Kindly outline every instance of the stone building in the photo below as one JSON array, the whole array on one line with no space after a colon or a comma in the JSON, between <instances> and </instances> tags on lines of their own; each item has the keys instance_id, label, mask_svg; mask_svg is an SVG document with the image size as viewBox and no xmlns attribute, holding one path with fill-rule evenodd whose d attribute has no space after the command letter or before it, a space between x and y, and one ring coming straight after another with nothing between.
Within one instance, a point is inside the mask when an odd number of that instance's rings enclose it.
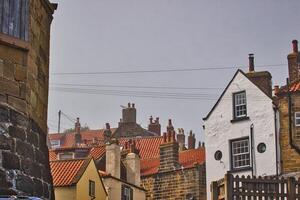
<instances>
[{"instance_id":1,"label":"stone building","mask_svg":"<svg viewBox=\"0 0 300 200\"><path fill-rule=\"evenodd\" d=\"M50 173L48 157L48 149L46 144L47 130L47 121L49 66L50 27L53 13L58 4L53 4L46 0L5 0L0 2L0 194L6 194L33 195L41 197L45 199L53 199L52 180Z\"/></svg>"},{"instance_id":2,"label":"stone building","mask_svg":"<svg viewBox=\"0 0 300 200\"><path fill-rule=\"evenodd\" d=\"M288 61L288 65L289 77L286 85L280 88L280 90L278 86L275 87L275 101L278 107L279 114L280 128L280 139L281 165L281 170L283 174L291 173L300 172L300 53L298 50L298 43L295 39L292 43L293 45L293 51L287 57Z\"/></svg>"},{"instance_id":3,"label":"stone building","mask_svg":"<svg viewBox=\"0 0 300 200\"><path fill-rule=\"evenodd\" d=\"M191 149L184 151L179 151L179 145L176 139L176 134L172 125L173 124L169 124L167 133L163 133L163 141L160 145L159 150L159 156L148 159L141 160L141 177L142 185L147 191L146 196L147 200L159 200L157 199L165 200L178 199L201 200L206 200L206 185L205 154L205 150L204 146L200 146L199 149Z\"/></svg>"}]
</instances>

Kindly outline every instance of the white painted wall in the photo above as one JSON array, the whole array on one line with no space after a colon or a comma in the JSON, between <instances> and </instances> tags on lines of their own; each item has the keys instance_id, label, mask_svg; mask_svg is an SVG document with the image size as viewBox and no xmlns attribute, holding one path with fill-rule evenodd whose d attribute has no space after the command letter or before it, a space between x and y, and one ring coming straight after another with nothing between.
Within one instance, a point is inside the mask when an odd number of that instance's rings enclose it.
<instances>
[{"instance_id":1,"label":"white painted wall","mask_svg":"<svg viewBox=\"0 0 300 200\"><path fill-rule=\"evenodd\" d=\"M249 136L250 139L250 127L253 122L254 128L254 163L255 167L254 174L258 176L271 175L276 174L275 128L273 104L271 99L267 96L246 77L240 71L238 73L222 98L217 106L210 116L204 123L205 127L206 159L207 194L209 200L211 199L210 186L211 182L223 178L226 173L231 169L230 152L230 145L229 140ZM250 119L249 120L232 123L233 115L232 94L244 90L246 91L247 109L247 115ZM265 153L261 153L257 152L257 146L260 142L264 142L267 148ZM214 159L214 155L217 150L221 150L223 155L221 162ZM251 175L251 171L244 171L233 174L246 175Z\"/></svg>"}]
</instances>

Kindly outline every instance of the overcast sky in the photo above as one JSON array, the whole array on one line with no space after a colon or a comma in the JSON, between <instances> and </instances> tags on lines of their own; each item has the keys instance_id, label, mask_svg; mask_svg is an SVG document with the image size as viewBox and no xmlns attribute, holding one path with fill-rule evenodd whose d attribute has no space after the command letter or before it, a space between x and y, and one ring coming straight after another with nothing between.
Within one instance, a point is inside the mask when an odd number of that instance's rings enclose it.
<instances>
[{"instance_id":1,"label":"overcast sky","mask_svg":"<svg viewBox=\"0 0 300 200\"><path fill-rule=\"evenodd\" d=\"M129 102L136 103L138 121L143 127L147 126L149 116L160 117L162 126L164 131L169 118L173 118L173 123L176 128L184 128L186 132L192 129L196 134L198 139L203 139L202 126L202 119L212 107L220 94L232 77L238 66L247 72L248 53L255 53L255 66L268 66L256 68L256 71L267 70L271 72L273 77L273 84L283 84L288 73L286 55L291 52L291 40L296 39L300 40L300 0L254 0L248 1L232 0L80 0L56 0L59 5L52 24L50 67L50 85L48 119L50 132L57 132L58 110L62 111L73 118L79 116L82 125L86 124L94 129L103 127L107 121L115 128L121 116L121 105L125 105ZM72 72L113 72L203 68L217 68L230 68L221 70L216 69L192 71L144 73L85 74L73 75L59 75L53 73ZM63 116L61 128L69 128L75 125ZM102 87L109 86L167 87L169 88ZM170 87L198 88L196 89L171 89ZM79 85L99 85L96 87ZM72 86L60 84L74 84ZM70 86L76 89L69 90Z\"/></svg>"}]
</instances>

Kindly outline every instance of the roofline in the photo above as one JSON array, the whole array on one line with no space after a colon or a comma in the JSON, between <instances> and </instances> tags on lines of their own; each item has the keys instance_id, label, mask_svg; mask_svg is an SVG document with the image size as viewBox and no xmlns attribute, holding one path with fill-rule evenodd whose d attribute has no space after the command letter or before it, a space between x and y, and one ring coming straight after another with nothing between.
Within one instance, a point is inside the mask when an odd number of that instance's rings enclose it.
<instances>
[{"instance_id":1,"label":"roofline","mask_svg":"<svg viewBox=\"0 0 300 200\"><path fill-rule=\"evenodd\" d=\"M121 179L115 177L110 174L106 175L101 177L105 179L106 178L111 178L119 181L134 187L144 191L148 191L147 190L134 184L128 182ZM99 175L99 172L98 173Z\"/></svg>"},{"instance_id":2,"label":"roofline","mask_svg":"<svg viewBox=\"0 0 300 200\"><path fill-rule=\"evenodd\" d=\"M252 83L269 98L273 101L272 97L271 97L268 95L260 88L247 76L247 74L240 69L238 69L235 73L233 77L227 85L226 87L220 96L217 101L214 105L212 109L210 110L206 117L202 118L205 121L209 118L212 113L219 103L227 90L235 78L236 76L239 72L241 73Z\"/></svg>"},{"instance_id":3,"label":"roofline","mask_svg":"<svg viewBox=\"0 0 300 200\"><path fill-rule=\"evenodd\" d=\"M171 173L175 171L179 171L188 170L194 168L198 168L196 167L201 166L205 164L205 161L203 161L203 162L195 164L194 166L186 167L182 168L184 169L181 168L173 170L161 172L157 171L159 172L143 175L141 173L141 177L154 176L152 175L156 174Z\"/></svg>"}]
</instances>

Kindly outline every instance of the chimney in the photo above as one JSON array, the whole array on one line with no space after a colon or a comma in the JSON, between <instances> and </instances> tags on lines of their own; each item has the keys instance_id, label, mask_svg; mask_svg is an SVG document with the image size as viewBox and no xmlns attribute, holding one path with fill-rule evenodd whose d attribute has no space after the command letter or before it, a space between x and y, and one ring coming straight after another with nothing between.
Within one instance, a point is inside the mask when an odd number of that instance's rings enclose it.
<instances>
[{"instance_id":1,"label":"chimney","mask_svg":"<svg viewBox=\"0 0 300 200\"><path fill-rule=\"evenodd\" d=\"M175 170L179 168L179 146L175 138L175 131L173 130L168 130L167 133L164 133L164 141L160 146L160 161L159 172L164 172L171 171Z\"/></svg>"},{"instance_id":2,"label":"chimney","mask_svg":"<svg viewBox=\"0 0 300 200\"><path fill-rule=\"evenodd\" d=\"M172 119L169 119L168 121L167 132L170 131L174 131L174 128L172 124Z\"/></svg>"},{"instance_id":3,"label":"chimney","mask_svg":"<svg viewBox=\"0 0 300 200\"><path fill-rule=\"evenodd\" d=\"M254 54L249 54L249 72L254 72Z\"/></svg>"},{"instance_id":4,"label":"chimney","mask_svg":"<svg viewBox=\"0 0 300 200\"><path fill-rule=\"evenodd\" d=\"M280 86L276 85L274 87L274 95L276 96L279 92L279 87Z\"/></svg>"},{"instance_id":5,"label":"chimney","mask_svg":"<svg viewBox=\"0 0 300 200\"><path fill-rule=\"evenodd\" d=\"M140 181L141 183L140 176L140 158L137 152L135 141L134 140L132 144L128 144L130 145L130 153L128 153L123 163L124 163L126 167L127 177L127 182L128 182L135 185L140 186Z\"/></svg>"},{"instance_id":6,"label":"chimney","mask_svg":"<svg viewBox=\"0 0 300 200\"><path fill-rule=\"evenodd\" d=\"M298 42L297 40L293 40L292 43L293 52L288 55L287 57L288 61L289 79L291 83L300 78L300 52L298 50Z\"/></svg>"},{"instance_id":7,"label":"chimney","mask_svg":"<svg viewBox=\"0 0 300 200\"><path fill-rule=\"evenodd\" d=\"M123 109L122 112L122 123L136 123L136 111L135 104L132 104L128 103L128 107Z\"/></svg>"},{"instance_id":8,"label":"chimney","mask_svg":"<svg viewBox=\"0 0 300 200\"><path fill-rule=\"evenodd\" d=\"M150 121L148 126L148 130L151 132L156 133L159 137L161 134L161 126L159 122L159 118L157 116L156 120L153 121L153 117L151 116L149 120Z\"/></svg>"},{"instance_id":9,"label":"chimney","mask_svg":"<svg viewBox=\"0 0 300 200\"><path fill-rule=\"evenodd\" d=\"M195 134L192 133L192 130L191 130L188 137L188 149L195 149L195 142L196 144Z\"/></svg>"},{"instance_id":10,"label":"chimney","mask_svg":"<svg viewBox=\"0 0 300 200\"><path fill-rule=\"evenodd\" d=\"M120 158L121 160L120 151L121 153L120 147L117 143L106 144L106 172L119 179L120 179Z\"/></svg>"},{"instance_id":11,"label":"chimney","mask_svg":"<svg viewBox=\"0 0 300 200\"><path fill-rule=\"evenodd\" d=\"M267 95L270 97L272 97L272 77L269 71L262 71L256 72L254 68L254 54L249 54L249 72L246 74L249 79L259 88Z\"/></svg>"},{"instance_id":12,"label":"chimney","mask_svg":"<svg viewBox=\"0 0 300 200\"><path fill-rule=\"evenodd\" d=\"M80 132L81 126L79 117L77 117L77 121L75 123L75 145L81 144L82 140L81 142L81 134Z\"/></svg>"},{"instance_id":13,"label":"chimney","mask_svg":"<svg viewBox=\"0 0 300 200\"><path fill-rule=\"evenodd\" d=\"M185 140L184 129L180 128L178 130L177 139L179 146L179 151L181 151L185 150Z\"/></svg>"},{"instance_id":14,"label":"chimney","mask_svg":"<svg viewBox=\"0 0 300 200\"><path fill-rule=\"evenodd\" d=\"M110 142L112 137L112 133L110 128L110 124L108 123L105 124L105 129L103 133L104 137L104 140L105 144L109 143Z\"/></svg>"}]
</instances>

